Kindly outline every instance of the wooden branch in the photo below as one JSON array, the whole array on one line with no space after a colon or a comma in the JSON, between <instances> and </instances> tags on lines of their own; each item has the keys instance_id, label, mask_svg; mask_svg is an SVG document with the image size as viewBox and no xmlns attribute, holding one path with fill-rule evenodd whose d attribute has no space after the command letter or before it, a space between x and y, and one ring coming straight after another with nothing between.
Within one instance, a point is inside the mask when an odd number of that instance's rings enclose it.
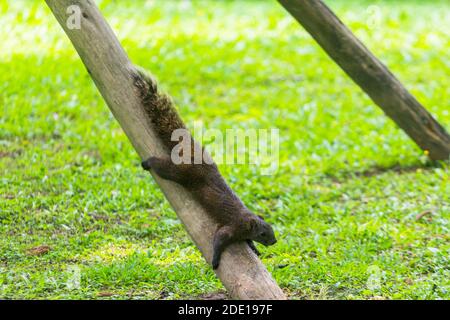
<instances>
[{"instance_id":1,"label":"wooden branch","mask_svg":"<svg viewBox=\"0 0 450 320\"><path fill-rule=\"evenodd\" d=\"M146 159L150 156L164 156L164 150L155 135L146 118L139 94L139 89L134 85L137 72L110 27L104 19L93 0L46 0L46 2L70 39L106 102L133 145L141 159ZM233 298L244 299L286 299L285 295L275 282L264 266L245 243L231 245L222 256L220 266L216 273ZM212 259L212 235L215 230L215 224L204 209L195 202L189 192L178 185L169 181L154 177L190 235L209 263ZM69 16L67 10L70 5L77 5L81 10L81 28L72 30L68 27L67 20Z\"/></svg>"},{"instance_id":2,"label":"wooden branch","mask_svg":"<svg viewBox=\"0 0 450 320\"><path fill-rule=\"evenodd\" d=\"M450 136L445 130L405 88L399 81L352 33L321 0L278 0L285 8L313 37L333 60L370 96L372 100L410 136L424 151L428 152L431 160L448 160L450 155Z\"/></svg>"}]
</instances>

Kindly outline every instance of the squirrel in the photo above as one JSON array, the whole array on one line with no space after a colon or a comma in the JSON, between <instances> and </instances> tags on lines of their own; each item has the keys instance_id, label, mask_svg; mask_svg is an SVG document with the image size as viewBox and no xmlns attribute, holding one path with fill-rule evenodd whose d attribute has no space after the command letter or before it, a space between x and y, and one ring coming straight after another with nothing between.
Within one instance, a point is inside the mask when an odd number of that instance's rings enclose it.
<instances>
[{"instance_id":1,"label":"squirrel","mask_svg":"<svg viewBox=\"0 0 450 320\"><path fill-rule=\"evenodd\" d=\"M232 243L243 241L247 242L252 251L257 255L260 255L253 242L256 241L266 246L276 244L276 239L272 227L260 216L256 215L249 210L227 184L212 159L198 163L194 161L193 156L194 152L198 151L198 146L183 123L175 108L174 104L169 96L159 91L157 83L147 71L136 66L137 73L134 77L135 86L139 89L144 109L153 128L169 154L178 143L178 141L172 141L172 133L178 129L183 129L189 135L191 150L191 159L190 163L175 164L170 157L165 158L151 157L142 162L143 169L149 171L151 170L161 178L175 182L186 188L197 202L203 207L218 225L213 238L213 250L212 265L213 269L218 269L222 252ZM187 150L180 150L181 155Z\"/></svg>"}]
</instances>

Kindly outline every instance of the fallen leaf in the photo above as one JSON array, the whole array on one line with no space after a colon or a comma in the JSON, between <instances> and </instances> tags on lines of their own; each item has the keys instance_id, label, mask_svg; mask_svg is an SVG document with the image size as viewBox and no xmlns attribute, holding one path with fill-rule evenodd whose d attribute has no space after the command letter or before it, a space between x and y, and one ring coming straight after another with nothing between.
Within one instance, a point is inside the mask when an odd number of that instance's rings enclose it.
<instances>
[{"instance_id":1,"label":"fallen leaf","mask_svg":"<svg viewBox=\"0 0 450 320\"><path fill-rule=\"evenodd\" d=\"M227 300L228 298L227 294L223 292L216 292L212 293L207 293L200 296L195 299L202 300Z\"/></svg>"},{"instance_id":2,"label":"fallen leaf","mask_svg":"<svg viewBox=\"0 0 450 320\"><path fill-rule=\"evenodd\" d=\"M42 255L47 253L51 250L50 246L46 245L43 245L39 246L32 248L27 251L29 255L35 255L37 256Z\"/></svg>"},{"instance_id":3,"label":"fallen leaf","mask_svg":"<svg viewBox=\"0 0 450 320\"><path fill-rule=\"evenodd\" d=\"M415 218L416 222L417 221L428 215L431 215L432 213L432 211L430 210L426 210L428 211L424 211L418 214Z\"/></svg>"},{"instance_id":4,"label":"fallen leaf","mask_svg":"<svg viewBox=\"0 0 450 320\"><path fill-rule=\"evenodd\" d=\"M114 295L114 293L109 291L100 291L102 292L98 292L97 295L99 297L109 297Z\"/></svg>"}]
</instances>

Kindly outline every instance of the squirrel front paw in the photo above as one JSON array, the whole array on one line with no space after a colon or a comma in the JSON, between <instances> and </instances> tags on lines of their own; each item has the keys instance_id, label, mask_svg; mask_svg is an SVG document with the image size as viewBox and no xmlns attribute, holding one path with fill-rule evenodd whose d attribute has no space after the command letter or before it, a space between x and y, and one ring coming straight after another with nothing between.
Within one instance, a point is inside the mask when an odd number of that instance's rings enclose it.
<instances>
[{"instance_id":1,"label":"squirrel front paw","mask_svg":"<svg viewBox=\"0 0 450 320\"><path fill-rule=\"evenodd\" d=\"M251 249L255 254L257 256L261 256L261 254L257 248L255 247L251 247Z\"/></svg>"},{"instance_id":2,"label":"squirrel front paw","mask_svg":"<svg viewBox=\"0 0 450 320\"><path fill-rule=\"evenodd\" d=\"M249 240L247 240L247 242L251 250L258 256L262 255L260 253L254 244L253 241Z\"/></svg>"}]
</instances>

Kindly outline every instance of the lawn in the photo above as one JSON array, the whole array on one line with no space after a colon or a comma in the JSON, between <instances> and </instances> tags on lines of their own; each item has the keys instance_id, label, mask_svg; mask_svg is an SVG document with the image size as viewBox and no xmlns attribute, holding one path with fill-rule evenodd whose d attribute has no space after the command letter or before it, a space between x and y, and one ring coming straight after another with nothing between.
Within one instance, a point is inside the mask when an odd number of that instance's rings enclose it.
<instances>
[{"instance_id":1,"label":"lawn","mask_svg":"<svg viewBox=\"0 0 450 320\"><path fill-rule=\"evenodd\" d=\"M260 175L257 167L250 165L220 165L222 173L250 209L265 216L275 229L279 243L267 248L260 246L261 258L283 290L294 299L450 299L450 165L429 162L421 150L328 58L309 35L274 1L103 1L99 5L134 63L151 70L174 99L188 126L196 121L223 131L229 128L279 128L280 137L279 169L271 176ZM2 0L0 8L0 299L163 299L194 298L225 291L189 237L152 178L140 169L140 159L110 112L64 33L43 1ZM446 128L450 131L450 19L449 1L326 1L331 7Z\"/></svg>"}]
</instances>

